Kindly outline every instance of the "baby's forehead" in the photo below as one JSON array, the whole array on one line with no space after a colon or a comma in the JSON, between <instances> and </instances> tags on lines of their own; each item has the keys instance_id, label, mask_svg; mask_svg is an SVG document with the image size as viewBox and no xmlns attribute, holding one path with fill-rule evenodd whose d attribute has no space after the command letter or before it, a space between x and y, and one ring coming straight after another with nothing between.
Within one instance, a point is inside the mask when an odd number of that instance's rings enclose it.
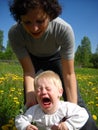
<instances>
[{"instance_id":1,"label":"baby's forehead","mask_svg":"<svg viewBox=\"0 0 98 130\"><path fill-rule=\"evenodd\" d=\"M44 76L40 77L37 81L37 83L42 82L42 83L46 83L50 82L53 83L53 81L54 81L52 77L47 77Z\"/></svg>"},{"instance_id":2,"label":"baby's forehead","mask_svg":"<svg viewBox=\"0 0 98 130\"><path fill-rule=\"evenodd\" d=\"M39 86L44 85L42 86L46 85L48 87L54 87L52 86L59 88L60 84L56 79L51 77L52 78L48 77L42 77L40 78L39 78L37 82L37 86Z\"/></svg>"}]
</instances>

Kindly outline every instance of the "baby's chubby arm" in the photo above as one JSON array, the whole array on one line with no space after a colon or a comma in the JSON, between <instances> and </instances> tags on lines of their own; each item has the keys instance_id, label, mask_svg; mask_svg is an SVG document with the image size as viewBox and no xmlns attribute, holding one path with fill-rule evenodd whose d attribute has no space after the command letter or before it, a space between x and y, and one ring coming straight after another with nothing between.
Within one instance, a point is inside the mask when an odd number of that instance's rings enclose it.
<instances>
[{"instance_id":1,"label":"baby's chubby arm","mask_svg":"<svg viewBox=\"0 0 98 130\"><path fill-rule=\"evenodd\" d=\"M38 128L33 124L32 123L34 120L33 119L36 108L36 105L31 107L27 110L26 111L24 114L20 114L16 116L15 121L15 125L17 129L18 130L38 130Z\"/></svg>"},{"instance_id":2,"label":"baby's chubby arm","mask_svg":"<svg viewBox=\"0 0 98 130\"><path fill-rule=\"evenodd\" d=\"M20 115L18 115L15 119L15 125L17 129L18 130L38 130L38 128L34 125L31 124L31 121L30 116Z\"/></svg>"},{"instance_id":3,"label":"baby's chubby arm","mask_svg":"<svg viewBox=\"0 0 98 130\"><path fill-rule=\"evenodd\" d=\"M89 116L85 108L81 107L76 104L71 103L67 102L66 103L64 107L65 109L66 107L66 113L67 113L65 117L66 117L65 120L63 120L64 118L59 122L58 123L53 125L51 128L53 130L72 130L77 129L77 130L84 126L84 125L87 121L89 117Z\"/></svg>"}]
</instances>

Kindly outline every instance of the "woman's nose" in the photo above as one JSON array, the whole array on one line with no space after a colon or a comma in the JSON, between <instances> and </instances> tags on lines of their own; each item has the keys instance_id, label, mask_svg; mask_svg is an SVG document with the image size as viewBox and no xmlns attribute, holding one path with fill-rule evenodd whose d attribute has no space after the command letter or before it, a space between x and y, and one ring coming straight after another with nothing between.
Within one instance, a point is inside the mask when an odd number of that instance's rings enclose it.
<instances>
[{"instance_id":1,"label":"woman's nose","mask_svg":"<svg viewBox=\"0 0 98 130\"><path fill-rule=\"evenodd\" d=\"M39 30L39 26L36 24L32 24L31 27L32 32L37 32Z\"/></svg>"}]
</instances>

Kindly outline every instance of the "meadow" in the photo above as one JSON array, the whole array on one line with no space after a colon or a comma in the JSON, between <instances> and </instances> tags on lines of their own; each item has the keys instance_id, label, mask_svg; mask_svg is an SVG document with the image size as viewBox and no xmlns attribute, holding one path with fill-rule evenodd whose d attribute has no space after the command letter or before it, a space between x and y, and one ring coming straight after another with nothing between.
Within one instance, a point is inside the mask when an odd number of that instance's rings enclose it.
<instances>
[{"instance_id":1,"label":"meadow","mask_svg":"<svg viewBox=\"0 0 98 130\"><path fill-rule=\"evenodd\" d=\"M14 120L15 116L21 112L22 112L23 106L23 82L22 73L23 75L22 69L18 63L4 63L0 62L0 130L16 130L14 123ZM82 98L84 99L85 103L90 111L92 116L98 126L98 69L84 68L76 68L75 71L76 71L76 75L78 83L78 84Z\"/></svg>"}]
</instances>

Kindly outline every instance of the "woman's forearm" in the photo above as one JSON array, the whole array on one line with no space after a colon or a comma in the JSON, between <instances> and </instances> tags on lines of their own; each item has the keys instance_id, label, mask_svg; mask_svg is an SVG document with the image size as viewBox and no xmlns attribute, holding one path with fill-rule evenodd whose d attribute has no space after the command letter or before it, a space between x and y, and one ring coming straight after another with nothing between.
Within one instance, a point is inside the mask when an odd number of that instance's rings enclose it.
<instances>
[{"instance_id":1,"label":"woman's forearm","mask_svg":"<svg viewBox=\"0 0 98 130\"><path fill-rule=\"evenodd\" d=\"M77 103L77 87L75 75L74 73L66 76L64 76L64 84L66 92L68 102L69 101L75 103Z\"/></svg>"},{"instance_id":2,"label":"woman's forearm","mask_svg":"<svg viewBox=\"0 0 98 130\"><path fill-rule=\"evenodd\" d=\"M28 75L26 75L24 76L25 88L25 92L26 96L25 94L26 98L26 106L29 107L37 103L36 100L34 89L34 78Z\"/></svg>"},{"instance_id":3,"label":"woman's forearm","mask_svg":"<svg viewBox=\"0 0 98 130\"><path fill-rule=\"evenodd\" d=\"M74 103L77 103L77 89L76 78L74 70L74 60L68 60L62 59L61 61L62 65L62 69L64 84L65 90L66 92L67 100Z\"/></svg>"}]
</instances>

